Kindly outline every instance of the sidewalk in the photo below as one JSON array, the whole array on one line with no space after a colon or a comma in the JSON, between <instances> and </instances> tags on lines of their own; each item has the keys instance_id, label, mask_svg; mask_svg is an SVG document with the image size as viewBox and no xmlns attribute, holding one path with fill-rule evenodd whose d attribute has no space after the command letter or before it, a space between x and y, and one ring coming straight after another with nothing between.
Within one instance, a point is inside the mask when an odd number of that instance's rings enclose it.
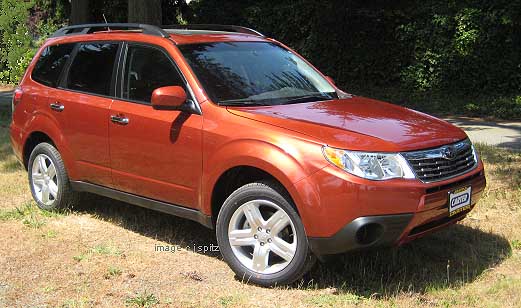
<instances>
[{"instance_id":1,"label":"sidewalk","mask_svg":"<svg viewBox=\"0 0 521 308\"><path fill-rule=\"evenodd\" d=\"M499 147L517 150L521 150L521 122L504 121L498 122L492 122L483 120L478 118L456 117L445 118L445 120L460 127L465 130L469 137L474 142L478 142Z\"/></svg>"},{"instance_id":2,"label":"sidewalk","mask_svg":"<svg viewBox=\"0 0 521 308\"><path fill-rule=\"evenodd\" d=\"M473 142L478 142L509 149L521 150L521 122L492 122L483 120L478 118L456 117L452 117L450 118L443 119L458 126L465 130L468 135ZM0 89L0 109L9 109L12 98L12 91L4 89Z\"/></svg>"},{"instance_id":3,"label":"sidewalk","mask_svg":"<svg viewBox=\"0 0 521 308\"><path fill-rule=\"evenodd\" d=\"M4 88L0 88L0 109L10 108L10 106L12 99L12 91Z\"/></svg>"}]
</instances>

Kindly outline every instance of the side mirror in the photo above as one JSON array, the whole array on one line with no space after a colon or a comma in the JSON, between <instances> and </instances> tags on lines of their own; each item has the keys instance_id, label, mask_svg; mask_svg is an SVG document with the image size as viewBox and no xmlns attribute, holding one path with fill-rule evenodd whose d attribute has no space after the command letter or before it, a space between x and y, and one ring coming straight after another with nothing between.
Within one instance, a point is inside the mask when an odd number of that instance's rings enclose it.
<instances>
[{"instance_id":1,"label":"side mirror","mask_svg":"<svg viewBox=\"0 0 521 308\"><path fill-rule=\"evenodd\" d=\"M185 91L182 87L178 86L166 86L154 90L151 99L151 103L153 108L159 110L178 110L182 109L182 105L187 101L187 95Z\"/></svg>"},{"instance_id":2,"label":"side mirror","mask_svg":"<svg viewBox=\"0 0 521 308\"><path fill-rule=\"evenodd\" d=\"M335 82L333 78L329 76L325 76L328 81L334 85L335 85Z\"/></svg>"}]
</instances>

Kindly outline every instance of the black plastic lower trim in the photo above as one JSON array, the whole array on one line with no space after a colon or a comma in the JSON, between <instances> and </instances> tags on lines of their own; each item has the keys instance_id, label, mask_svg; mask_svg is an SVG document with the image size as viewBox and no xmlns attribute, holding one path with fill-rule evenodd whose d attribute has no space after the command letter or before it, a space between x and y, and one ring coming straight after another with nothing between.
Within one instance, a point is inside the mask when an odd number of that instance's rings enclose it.
<instances>
[{"instance_id":1,"label":"black plastic lower trim","mask_svg":"<svg viewBox=\"0 0 521 308\"><path fill-rule=\"evenodd\" d=\"M180 217L195 221L211 229L214 229L211 217L204 214L197 210L176 205L140 196L117 190L94 184L80 181L71 181L71 188L76 191L87 192L103 196L135 205L154 210Z\"/></svg>"},{"instance_id":2,"label":"black plastic lower trim","mask_svg":"<svg viewBox=\"0 0 521 308\"><path fill-rule=\"evenodd\" d=\"M395 244L413 217L413 214L401 214L397 215L371 216L360 217L352 221L331 237L309 237L308 240L312 251L318 255L326 255L337 254L357 250L366 249L379 246L390 246ZM381 233L375 240L368 243L361 243L357 235L362 228L371 225L381 227Z\"/></svg>"}]
</instances>

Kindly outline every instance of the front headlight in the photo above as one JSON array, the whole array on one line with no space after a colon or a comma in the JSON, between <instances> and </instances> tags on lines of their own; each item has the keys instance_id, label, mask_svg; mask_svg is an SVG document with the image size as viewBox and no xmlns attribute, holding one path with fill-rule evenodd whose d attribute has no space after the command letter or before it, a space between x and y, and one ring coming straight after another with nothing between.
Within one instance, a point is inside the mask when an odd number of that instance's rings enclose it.
<instances>
[{"instance_id":1,"label":"front headlight","mask_svg":"<svg viewBox=\"0 0 521 308\"><path fill-rule=\"evenodd\" d=\"M343 150L324 146L323 151L325 158L334 165L354 175L371 180L386 180L396 178L414 179L415 176L406 160L398 153L374 153Z\"/></svg>"}]
</instances>

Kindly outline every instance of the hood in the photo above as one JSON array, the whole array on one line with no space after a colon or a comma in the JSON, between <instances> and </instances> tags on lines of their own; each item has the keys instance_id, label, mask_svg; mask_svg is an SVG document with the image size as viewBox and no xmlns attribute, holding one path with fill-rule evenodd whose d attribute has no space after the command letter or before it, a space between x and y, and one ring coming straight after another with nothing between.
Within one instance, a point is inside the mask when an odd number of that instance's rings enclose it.
<instances>
[{"instance_id":1,"label":"hood","mask_svg":"<svg viewBox=\"0 0 521 308\"><path fill-rule=\"evenodd\" d=\"M351 98L316 102L283 105L252 107L228 107L228 111L236 115L284 128L310 136L332 147L354 150L395 152L415 150L435 147L459 141L467 137L462 130L444 121L422 113L391 104L357 96Z\"/></svg>"}]
</instances>

